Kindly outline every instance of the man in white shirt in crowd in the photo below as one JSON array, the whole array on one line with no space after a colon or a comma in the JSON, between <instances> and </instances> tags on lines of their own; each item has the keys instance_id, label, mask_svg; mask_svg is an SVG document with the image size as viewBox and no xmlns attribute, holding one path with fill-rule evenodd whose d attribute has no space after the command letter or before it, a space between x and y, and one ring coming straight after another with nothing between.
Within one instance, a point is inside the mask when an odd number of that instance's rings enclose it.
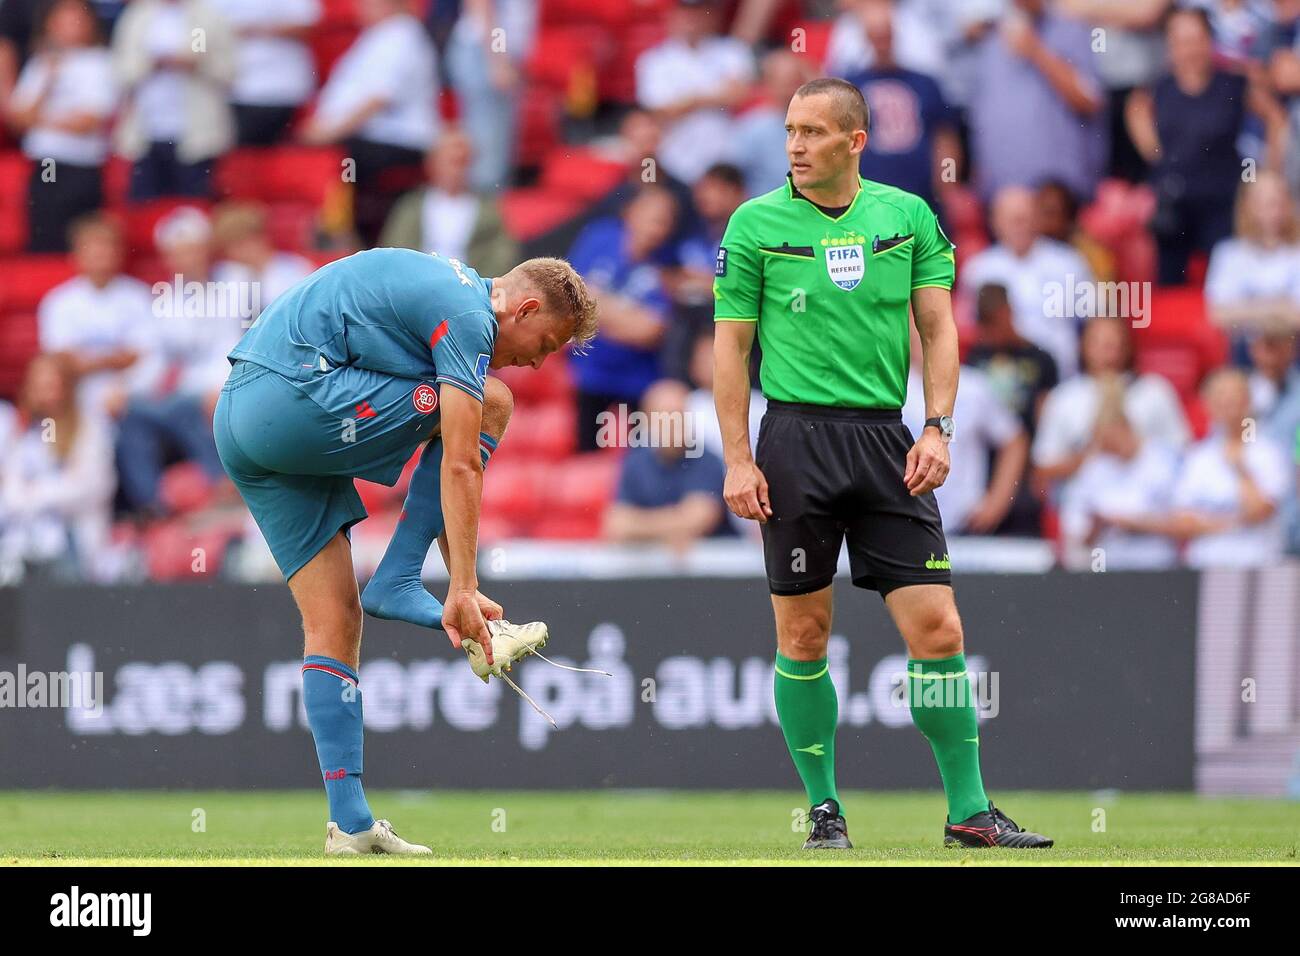
<instances>
[{"instance_id":1,"label":"man in white shirt in crowd","mask_svg":"<svg viewBox=\"0 0 1300 956\"><path fill-rule=\"evenodd\" d=\"M1192 437L1177 394L1168 381L1158 375L1133 373L1129 329L1124 319L1099 317L1089 320L1082 337L1083 373L1064 381L1048 394L1042 409L1031 455L1039 482L1058 486L1063 496L1078 471L1098 450L1094 436L1103 380L1118 375L1124 389L1123 406L1127 419L1144 439L1181 451Z\"/></svg>"},{"instance_id":2,"label":"man in white shirt in crowd","mask_svg":"<svg viewBox=\"0 0 1300 956\"><path fill-rule=\"evenodd\" d=\"M130 373L130 400L119 430L117 458L122 497L130 510L145 518L160 513L159 482L164 468L174 460L194 461L215 481L224 473L216 453L211 424L216 399L229 371L227 356L252 318L253 290L246 285L213 281L211 255L212 229L208 217L195 207L179 207L157 223L154 240L172 281L155 283L150 318L137 329L137 349L144 353Z\"/></svg>"},{"instance_id":3,"label":"man in white shirt in crowd","mask_svg":"<svg viewBox=\"0 0 1300 956\"><path fill-rule=\"evenodd\" d=\"M1097 450L1078 471L1061 500L1060 521L1064 566L1074 570L1153 570L1175 567L1178 559L1177 545L1168 536L1141 530L1143 521L1168 517L1170 494L1178 478L1179 452L1159 442L1145 440L1126 415L1124 382L1115 374L1100 382L1100 398L1092 440Z\"/></svg>"},{"instance_id":4,"label":"man in white shirt in crowd","mask_svg":"<svg viewBox=\"0 0 1300 956\"><path fill-rule=\"evenodd\" d=\"M261 203L232 201L218 206L213 215L213 243L219 260L213 271L213 278L220 282L249 284L253 292L251 314L244 319L248 325L282 293L315 270L313 264L303 256L275 249L267 230L267 210Z\"/></svg>"},{"instance_id":5,"label":"man in white shirt in crowd","mask_svg":"<svg viewBox=\"0 0 1300 956\"><path fill-rule=\"evenodd\" d=\"M312 29L322 18L319 0L221 0L212 0L214 6L229 22L238 40L235 52L235 74L230 96L239 144L245 146L270 146L282 139L298 108L310 98L316 87L315 68L311 50L306 41Z\"/></svg>"},{"instance_id":6,"label":"man in white shirt in crowd","mask_svg":"<svg viewBox=\"0 0 1300 956\"><path fill-rule=\"evenodd\" d=\"M1249 384L1245 373L1229 367L1211 374L1201 392L1213 425L1211 434L1188 452L1172 495L1172 509L1169 517L1131 523L1133 529L1167 534L1186 543L1185 560L1192 567L1267 567L1281 559L1285 548L1285 530L1279 506L1294 494L1294 469L1283 448L1256 426L1251 414Z\"/></svg>"},{"instance_id":7,"label":"man in white shirt in crowd","mask_svg":"<svg viewBox=\"0 0 1300 956\"><path fill-rule=\"evenodd\" d=\"M101 214L91 214L76 221L70 230L72 254L79 274L50 290L38 306L39 341L42 352L65 354L80 383L78 397L83 410L111 420L123 412L127 370L138 360L139 330L151 321L151 297L147 285L123 273L124 241L120 226L113 219Z\"/></svg>"},{"instance_id":8,"label":"man in white shirt in crowd","mask_svg":"<svg viewBox=\"0 0 1300 956\"><path fill-rule=\"evenodd\" d=\"M1029 455L1029 437L1018 415L1000 400L983 371L964 365L960 368L960 384L952 417L959 427L950 445L951 470L945 484L934 490L945 529L954 534L991 535L1008 515L1026 471ZM903 422L915 437L921 435L927 417L920 368L923 348L913 325L907 399L902 410Z\"/></svg>"},{"instance_id":9,"label":"man in white shirt in crowd","mask_svg":"<svg viewBox=\"0 0 1300 956\"><path fill-rule=\"evenodd\" d=\"M32 38L37 51L24 66L9 104L0 101L12 129L23 134L23 151L33 162L28 188L28 252L66 252L70 223L102 205L102 167L107 157L110 125L119 102L110 52L102 44L94 11L85 0L60 0L41 6L40 34Z\"/></svg>"},{"instance_id":10,"label":"man in white shirt in crowd","mask_svg":"<svg viewBox=\"0 0 1300 956\"><path fill-rule=\"evenodd\" d=\"M754 62L750 50L742 41L717 34L720 6L713 0L678 0L668 19L669 36L664 42L642 53L635 66L638 104L654 112L666 126L660 151L662 165L670 174L691 184L710 166L732 159L734 120L733 113L749 95L754 76Z\"/></svg>"},{"instance_id":11,"label":"man in white shirt in crowd","mask_svg":"<svg viewBox=\"0 0 1300 956\"><path fill-rule=\"evenodd\" d=\"M1273 327L1249 333L1248 351L1251 363L1249 378L1252 410L1261 420L1269 421L1277 410L1292 393L1300 390L1300 371L1296 367L1297 351L1295 333L1288 329Z\"/></svg>"},{"instance_id":12,"label":"man in white shirt in crowd","mask_svg":"<svg viewBox=\"0 0 1300 956\"><path fill-rule=\"evenodd\" d=\"M1042 236L1038 231L1034 192L1018 185L1002 188L992 203L991 227L997 243L972 256L960 272L961 293L968 297L974 296L980 287L990 283L1002 285L1008 290L1017 331L1053 356L1062 379L1078 370L1078 323L1084 316L1074 316L1075 289L1094 281L1085 259L1071 246Z\"/></svg>"},{"instance_id":13,"label":"man in white shirt in crowd","mask_svg":"<svg viewBox=\"0 0 1300 956\"><path fill-rule=\"evenodd\" d=\"M358 232L364 246L374 246L393 203L401 192L419 184L422 159L439 134L437 56L431 40L421 23L411 14L407 0L357 0L358 17L365 28L332 69L302 137L311 144L341 143L356 166L354 213Z\"/></svg>"}]
</instances>

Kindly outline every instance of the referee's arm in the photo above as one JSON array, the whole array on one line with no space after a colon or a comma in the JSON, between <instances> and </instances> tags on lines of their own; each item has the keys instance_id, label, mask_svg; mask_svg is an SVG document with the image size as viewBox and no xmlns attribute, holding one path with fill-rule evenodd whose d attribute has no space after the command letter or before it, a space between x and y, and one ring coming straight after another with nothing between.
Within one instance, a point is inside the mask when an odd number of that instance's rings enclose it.
<instances>
[{"instance_id":1,"label":"referee's arm","mask_svg":"<svg viewBox=\"0 0 1300 956\"><path fill-rule=\"evenodd\" d=\"M756 330L755 321L730 321L721 318L715 324L714 353L714 399L722 437L724 458L727 470L724 486L724 498L730 510L738 516L764 523L771 514L767 482L752 456L749 432L749 413L751 390L749 371L749 361Z\"/></svg>"},{"instance_id":2,"label":"referee's arm","mask_svg":"<svg viewBox=\"0 0 1300 956\"><path fill-rule=\"evenodd\" d=\"M937 286L925 286L914 289L911 297L914 320L921 341L923 362L922 373L926 418L952 416L959 377L959 359L958 336L952 309L950 290ZM924 427L907 457L904 479L912 496L917 496L933 490L945 482L950 466L948 446L942 439L937 428Z\"/></svg>"}]
</instances>

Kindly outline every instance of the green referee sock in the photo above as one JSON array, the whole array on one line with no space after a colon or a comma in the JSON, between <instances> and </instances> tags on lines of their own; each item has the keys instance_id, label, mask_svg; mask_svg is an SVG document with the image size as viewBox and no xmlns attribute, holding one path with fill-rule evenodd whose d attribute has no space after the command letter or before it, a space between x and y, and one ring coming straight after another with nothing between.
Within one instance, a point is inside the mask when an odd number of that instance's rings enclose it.
<instances>
[{"instance_id":1,"label":"green referee sock","mask_svg":"<svg viewBox=\"0 0 1300 956\"><path fill-rule=\"evenodd\" d=\"M989 801L983 787L979 763L978 724L973 691L969 684L964 653L947 658L927 660L908 660L909 705L915 725L929 741L939 767L947 799L949 823L957 823L988 809Z\"/></svg>"},{"instance_id":2,"label":"green referee sock","mask_svg":"<svg viewBox=\"0 0 1300 956\"><path fill-rule=\"evenodd\" d=\"M838 704L835 688L829 673L826 657L816 661L794 661L777 653L775 665L774 693L777 713L790 754L806 790L810 806L816 806L829 798L839 801L835 783L834 762L834 746L838 715Z\"/></svg>"}]
</instances>

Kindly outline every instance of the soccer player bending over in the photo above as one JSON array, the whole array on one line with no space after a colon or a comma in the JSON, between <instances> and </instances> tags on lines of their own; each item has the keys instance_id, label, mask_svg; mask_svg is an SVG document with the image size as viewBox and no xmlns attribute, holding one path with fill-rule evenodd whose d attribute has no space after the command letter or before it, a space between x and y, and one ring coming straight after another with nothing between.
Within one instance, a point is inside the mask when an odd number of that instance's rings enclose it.
<instances>
[{"instance_id":1,"label":"soccer player bending over","mask_svg":"<svg viewBox=\"0 0 1300 956\"><path fill-rule=\"evenodd\" d=\"M476 674L485 679L546 642L544 624L513 626L502 620L502 608L477 591L476 559L483 470L505 431L512 408L511 392L487 369L539 365L568 342L584 345L596 332L595 304L582 280L564 260L528 259L497 279L485 279L461 262L408 250L376 248L329 264L297 284L266 309L229 355L233 367L215 408L214 429L219 455L268 543L301 612L305 641L303 698L328 796L327 854L432 852L397 838L386 820L374 820L362 790L362 698L357 675L363 613L445 630L454 647L465 647ZM359 478L393 486L418 445L425 443L395 533L364 594L359 595L350 552L348 529L367 516L352 479ZM451 575L446 601L441 604L421 583L421 566L436 539Z\"/></svg>"},{"instance_id":2,"label":"soccer player bending over","mask_svg":"<svg viewBox=\"0 0 1300 956\"><path fill-rule=\"evenodd\" d=\"M868 108L857 88L841 79L818 79L800 87L789 104L786 121L789 176L785 184L740 206L728 224L715 267L715 395L727 466L724 495L733 513L760 522L778 640L774 700L788 748L812 806L807 849L851 847L834 780L837 698L825 658L832 613L832 580L846 535L853 584L880 592L909 650L908 695L914 723L932 746L948 801L944 843L966 846L1047 847L1052 840L1019 828L989 802L981 780L977 716L967 680L961 624L953 597L945 538L933 490L947 478L958 372L958 340L949 297L954 277L953 249L926 203L915 195L859 177L859 158L867 142ZM909 302L923 347L923 379L927 422L915 440L901 420L909 368ZM768 404L753 457L748 435L749 357L756 332L762 349L761 382Z\"/></svg>"}]
</instances>

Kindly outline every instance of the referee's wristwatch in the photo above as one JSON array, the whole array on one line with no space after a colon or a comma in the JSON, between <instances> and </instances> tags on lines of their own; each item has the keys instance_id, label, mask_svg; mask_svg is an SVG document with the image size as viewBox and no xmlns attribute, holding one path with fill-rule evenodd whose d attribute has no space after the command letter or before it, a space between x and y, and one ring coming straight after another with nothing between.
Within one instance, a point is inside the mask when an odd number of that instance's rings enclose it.
<instances>
[{"instance_id":1,"label":"referee's wristwatch","mask_svg":"<svg viewBox=\"0 0 1300 956\"><path fill-rule=\"evenodd\" d=\"M924 428L934 427L939 430L941 439L946 443L952 442L955 432L955 424L953 418L945 415L927 419L924 423Z\"/></svg>"}]
</instances>

